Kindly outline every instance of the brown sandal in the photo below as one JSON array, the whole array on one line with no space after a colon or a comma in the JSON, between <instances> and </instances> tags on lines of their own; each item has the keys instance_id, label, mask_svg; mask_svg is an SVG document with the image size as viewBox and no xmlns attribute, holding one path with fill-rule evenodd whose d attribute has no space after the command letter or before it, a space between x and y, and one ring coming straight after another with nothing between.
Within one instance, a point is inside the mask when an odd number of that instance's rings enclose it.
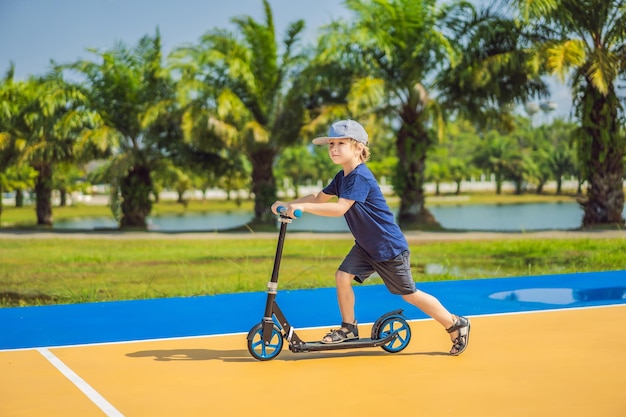
<instances>
[{"instance_id":1,"label":"brown sandal","mask_svg":"<svg viewBox=\"0 0 626 417\"><path fill-rule=\"evenodd\" d=\"M458 330L458 336L452 341L453 345L450 351L450 355L455 356L459 356L467 347L469 342L470 322L467 318L460 316L455 316L456 320L454 325L447 329L446 329L448 333L452 333Z\"/></svg>"},{"instance_id":2,"label":"brown sandal","mask_svg":"<svg viewBox=\"0 0 626 417\"><path fill-rule=\"evenodd\" d=\"M322 338L321 343L329 344L333 344L340 343L346 341L359 339L358 332L358 328L356 324L352 324L344 322L342 322L340 329L333 329Z\"/></svg>"}]
</instances>

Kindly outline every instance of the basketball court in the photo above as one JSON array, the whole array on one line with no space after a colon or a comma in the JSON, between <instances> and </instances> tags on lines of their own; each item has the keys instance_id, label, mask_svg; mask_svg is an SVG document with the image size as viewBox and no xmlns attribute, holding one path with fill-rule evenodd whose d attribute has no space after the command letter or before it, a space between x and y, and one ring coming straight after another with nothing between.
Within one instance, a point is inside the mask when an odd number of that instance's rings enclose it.
<instances>
[{"instance_id":1,"label":"basketball court","mask_svg":"<svg viewBox=\"0 0 626 417\"><path fill-rule=\"evenodd\" d=\"M265 293L57 306L0 309L0 399L0 416L152 416L356 416L395 415L500 417L505 416L623 416L626 408L626 358L626 334L621 330L626 316L626 271L516 278L423 283L418 286L438 297L451 311L471 317L472 329L468 351L457 357L446 355L450 347L449 337L440 326L378 285L357 287L357 313L363 323L371 323L384 312L403 307L413 333L408 348L392 355L379 348L294 354L286 346L275 359L260 363L247 352L246 334L262 317ZM304 340L317 340L338 322L333 289L279 291L278 303ZM360 325L361 335L369 334L369 324Z\"/></svg>"}]
</instances>

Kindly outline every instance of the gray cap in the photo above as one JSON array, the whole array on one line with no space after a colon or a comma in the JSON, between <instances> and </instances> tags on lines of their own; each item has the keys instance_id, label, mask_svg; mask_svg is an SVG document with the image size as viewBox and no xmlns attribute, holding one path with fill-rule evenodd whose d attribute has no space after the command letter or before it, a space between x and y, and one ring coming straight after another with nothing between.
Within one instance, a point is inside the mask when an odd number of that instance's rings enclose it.
<instances>
[{"instance_id":1,"label":"gray cap","mask_svg":"<svg viewBox=\"0 0 626 417\"><path fill-rule=\"evenodd\" d=\"M312 142L317 145L321 145L328 144L329 141L333 139L342 139L351 138L358 142L368 145L368 135L362 125L355 121L347 119L349 120L343 120L333 123L330 128L328 136L315 138Z\"/></svg>"}]
</instances>

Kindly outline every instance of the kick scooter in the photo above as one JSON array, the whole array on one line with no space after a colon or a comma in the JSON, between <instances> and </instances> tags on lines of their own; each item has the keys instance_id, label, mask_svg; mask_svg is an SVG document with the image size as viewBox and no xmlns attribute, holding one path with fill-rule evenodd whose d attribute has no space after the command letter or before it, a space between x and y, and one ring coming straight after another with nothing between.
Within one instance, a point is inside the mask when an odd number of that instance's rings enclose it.
<instances>
[{"instance_id":1,"label":"kick scooter","mask_svg":"<svg viewBox=\"0 0 626 417\"><path fill-rule=\"evenodd\" d=\"M300 339L276 302L279 270L281 261L287 226L293 219L284 214L287 210L283 207L278 207L280 227L278 241L271 279L268 283L267 296L265 311L262 321L253 327L247 335L247 345L250 353L256 360L265 361L275 358L281 351L283 347L283 340L287 341L290 351L297 353L332 350L380 347L389 353L397 353L406 348L410 341L411 335L410 327L402 315L402 309L389 312L378 318L372 326L371 337L331 344L319 342L306 342ZM297 209L294 217L300 217L302 213Z\"/></svg>"}]
</instances>

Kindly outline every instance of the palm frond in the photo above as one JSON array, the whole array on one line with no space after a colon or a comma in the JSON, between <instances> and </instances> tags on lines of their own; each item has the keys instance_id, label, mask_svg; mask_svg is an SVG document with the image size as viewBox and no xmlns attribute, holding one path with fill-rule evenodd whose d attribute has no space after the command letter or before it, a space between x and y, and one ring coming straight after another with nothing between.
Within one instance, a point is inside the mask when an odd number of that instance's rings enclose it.
<instances>
[{"instance_id":1,"label":"palm frond","mask_svg":"<svg viewBox=\"0 0 626 417\"><path fill-rule=\"evenodd\" d=\"M311 119L306 121L300 133L307 139L311 139L315 136L321 135L325 135L329 125L336 120L345 118L349 113L345 105L343 104L330 104L321 108L319 112Z\"/></svg>"},{"instance_id":2,"label":"palm frond","mask_svg":"<svg viewBox=\"0 0 626 417\"><path fill-rule=\"evenodd\" d=\"M217 100L217 116L221 119L235 125L241 125L250 118L250 113L245 103L242 102L241 98L230 89L224 89L218 97Z\"/></svg>"},{"instance_id":3,"label":"palm frond","mask_svg":"<svg viewBox=\"0 0 626 417\"><path fill-rule=\"evenodd\" d=\"M368 77L360 79L353 83L347 97L348 103L348 108L351 114L357 115L369 113L384 103L386 98L385 83L384 79L377 79Z\"/></svg>"},{"instance_id":4,"label":"palm frond","mask_svg":"<svg viewBox=\"0 0 626 417\"><path fill-rule=\"evenodd\" d=\"M586 58L586 54L584 42L575 38L574 40L567 40L563 42L556 42L548 43L545 49L541 53L546 57L546 64L549 71L557 75L561 81L565 80L571 68L583 65Z\"/></svg>"},{"instance_id":5,"label":"palm frond","mask_svg":"<svg viewBox=\"0 0 626 417\"><path fill-rule=\"evenodd\" d=\"M159 120L169 115L174 105L174 99L170 99L168 100L161 100L148 106L148 108L141 115L140 125L142 129L147 129L154 124Z\"/></svg>"},{"instance_id":6,"label":"palm frond","mask_svg":"<svg viewBox=\"0 0 626 417\"><path fill-rule=\"evenodd\" d=\"M8 132L0 132L0 150L5 150L9 145L11 143L12 137Z\"/></svg>"},{"instance_id":7,"label":"palm frond","mask_svg":"<svg viewBox=\"0 0 626 417\"><path fill-rule=\"evenodd\" d=\"M255 120L251 120L245 124L241 134L246 138L251 140L256 143L267 143L270 138L270 132L261 124Z\"/></svg>"},{"instance_id":8,"label":"palm frond","mask_svg":"<svg viewBox=\"0 0 626 417\"><path fill-rule=\"evenodd\" d=\"M84 130L78 137L75 145L78 155L93 147L100 152L103 153L111 149L116 149L119 147L121 140L121 133L114 128L103 124L96 128Z\"/></svg>"},{"instance_id":9,"label":"palm frond","mask_svg":"<svg viewBox=\"0 0 626 417\"><path fill-rule=\"evenodd\" d=\"M518 10L520 10L523 21L528 21L532 19L541 19L558 9L559 5L559 0L511 0L516 6Z\"/></svg>"},{"instance_id":10,"label":"palm frond","mask_svg":"<svg viewBox=\"0 0 626 417\"><path fill-rule=\"evenodd\" d=\"M587 76L593 85L601 94L606 95L617 76L618 63L619 61L618 57L608 51L597 49L592 52L590 59L590 63L587 72Z\"/></svg>"},{"instance_id":11,"label":"palm frond","mask_svg":"<svg viewBox=\"0 0 626 417\"><path fill-rule=\"evenodd\" d=\"M220 119L209 115L208 124L208 128L228 146L234 146L240 142L240 134L239 129L235 126L231 124L227 123Z\"/></svg>"}]
</instances>

